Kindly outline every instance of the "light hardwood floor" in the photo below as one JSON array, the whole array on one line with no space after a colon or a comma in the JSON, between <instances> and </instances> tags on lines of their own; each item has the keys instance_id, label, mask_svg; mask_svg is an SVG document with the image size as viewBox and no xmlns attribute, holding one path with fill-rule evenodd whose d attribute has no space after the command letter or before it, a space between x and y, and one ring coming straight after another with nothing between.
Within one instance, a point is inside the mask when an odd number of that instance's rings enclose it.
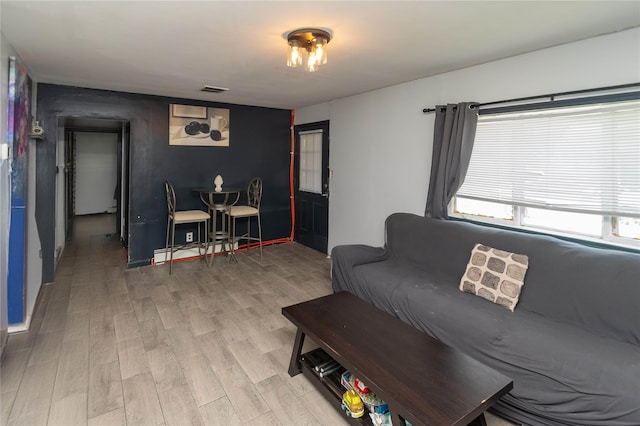
<instances>
[{"instance_id":1,"label":"light hardwood floor","mask_svg":"<svg viewBox=\"0 0 640 426\"><path fill-rule=\"evenodd\" d=\"M68 245L58 265L53 284L43 287L29 332L10 335L1 364L0 425L346 425L345 417L332 407L304 376L289 377L286 371L296 330L280 313L282 307L330 293L329 260L322 254L297 244L283 244L265 248L262 262L255 250L238 254L238 264L229 263L225 257L219 257L210 270L200 261L177 262L170 277L167 265L126 269L126 252L115 237L107 235L114 228L113 215L76 217L73 241ZM510 425L495 417L488 415L489 426Z\"/></svg>"}]
</instances>

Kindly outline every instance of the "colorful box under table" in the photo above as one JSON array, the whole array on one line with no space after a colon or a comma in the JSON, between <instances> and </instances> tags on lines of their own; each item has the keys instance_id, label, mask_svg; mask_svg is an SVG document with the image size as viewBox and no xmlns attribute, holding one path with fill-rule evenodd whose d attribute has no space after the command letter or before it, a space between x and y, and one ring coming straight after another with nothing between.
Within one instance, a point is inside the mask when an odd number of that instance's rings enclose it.
<instances>
[{"instance_id":1,"label":"colorful box under table","mask_svg":"<svg viewBox=\"0 0 640 426\"><path fill-rule=\"evenodd\" d=\"M341 384L346 389L354 389L358 394L369 412L377 414L383 414L389 411L388 405L381 399L371 391L366 392L362 392L354 385L354 381L356 380L350 372L346 371L341 375Z\"/></svg>"}]
</instances>

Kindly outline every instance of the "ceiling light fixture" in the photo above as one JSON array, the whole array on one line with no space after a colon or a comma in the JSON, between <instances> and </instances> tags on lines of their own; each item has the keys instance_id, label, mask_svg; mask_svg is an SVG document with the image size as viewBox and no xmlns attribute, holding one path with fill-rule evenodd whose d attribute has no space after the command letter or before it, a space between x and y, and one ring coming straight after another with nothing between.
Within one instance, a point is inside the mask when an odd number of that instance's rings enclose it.
<instances>
[{"instance_id":1,"label":"ceiling light fixture","mask_svg":"<svg viewBox=\"0 0 640 426\"><path fill-rule=\"evenodd\" d=\"M303 64L303 52L307 51L307 58L305 62L305 70L312 72L316 71L320 65L327 63L327 45L331 39L331 35L328 31L314 28L302 28L290 32L287 36L289 47L289 53L287 59L287 65L290 67L297 67Z\"/></svg>"}]
</instances>

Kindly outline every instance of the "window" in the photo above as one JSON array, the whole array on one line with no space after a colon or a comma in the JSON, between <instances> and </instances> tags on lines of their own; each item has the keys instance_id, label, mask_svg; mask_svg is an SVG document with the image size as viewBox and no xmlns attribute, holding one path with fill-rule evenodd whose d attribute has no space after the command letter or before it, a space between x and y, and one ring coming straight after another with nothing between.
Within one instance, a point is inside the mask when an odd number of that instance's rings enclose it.
<instances>
[{"instance_id":1,"label":"window","mask_svg":"<svg viewBox=\"0 0 640 426\"><path fill-rule=\"evenodd\" d=\"M300 132L300 158L299 181L299 190L318 194L322 194L322 140L323 130L314 130L307 132Z\"/></svg>"},{"instance_id":2,"label":"window","mask_svg":"<svg viewBox=\"0 0 640 426\"><path fill-rule=\"evenodd\" d=\"M598 239L617 244L640 247L640 102L638 94L631 94L636 99L612 101L608 96L607 102L581 103L574 99L569 106L558 107L538 106L534 109L480 114L471 161L464 183L450 206L451 214L475 220L561 233L587 239Z\"/></svg>"}]
</instances>

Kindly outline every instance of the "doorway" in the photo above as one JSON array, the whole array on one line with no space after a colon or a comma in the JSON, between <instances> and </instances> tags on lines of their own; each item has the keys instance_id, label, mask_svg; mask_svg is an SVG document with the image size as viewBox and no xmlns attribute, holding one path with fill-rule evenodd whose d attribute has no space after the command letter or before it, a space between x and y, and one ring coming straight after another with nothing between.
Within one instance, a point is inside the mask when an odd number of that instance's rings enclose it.
<instances>
[{"instance_id":1,"label":"doorway","mask_svg":"<svg viewBox=\"0 0 640 426\"><path fill-rule=\"evenodd\" d=\"M56 263L67 242L73 238L74 217L84 215L100 215L111 216L103 222L109 225L104 234L118 236L123 246L128 247L128 211L130 123L122 120L61 117L58 121L58 167L56 205Z\"/></svg>"},{"instance_id":2,"label":"doorway","mask_svg":"<svg viewBox=\"0 0 640 426\"><path fill-rule=\"evenodd\" d=\"M329 206L329 121L318 122L294 126L295 142L294 181L295 194L295 236L293 240L326 254L328 248Z\"/></svg>"},{"instance_id":3,"label":"doorway","mask_svg":"<svg viewBox=\"0 0 640 426\"><path fill-rule=\"evenodd\" d=\"M75 202L74 211L75 215L108 214L116 214L117 186L117 175L118 141L121 135L117 132L79 131L73 131L73 140L75 144L75 163L74 167L75 173L74 197Z\"/></svg>"}]
</instances>

